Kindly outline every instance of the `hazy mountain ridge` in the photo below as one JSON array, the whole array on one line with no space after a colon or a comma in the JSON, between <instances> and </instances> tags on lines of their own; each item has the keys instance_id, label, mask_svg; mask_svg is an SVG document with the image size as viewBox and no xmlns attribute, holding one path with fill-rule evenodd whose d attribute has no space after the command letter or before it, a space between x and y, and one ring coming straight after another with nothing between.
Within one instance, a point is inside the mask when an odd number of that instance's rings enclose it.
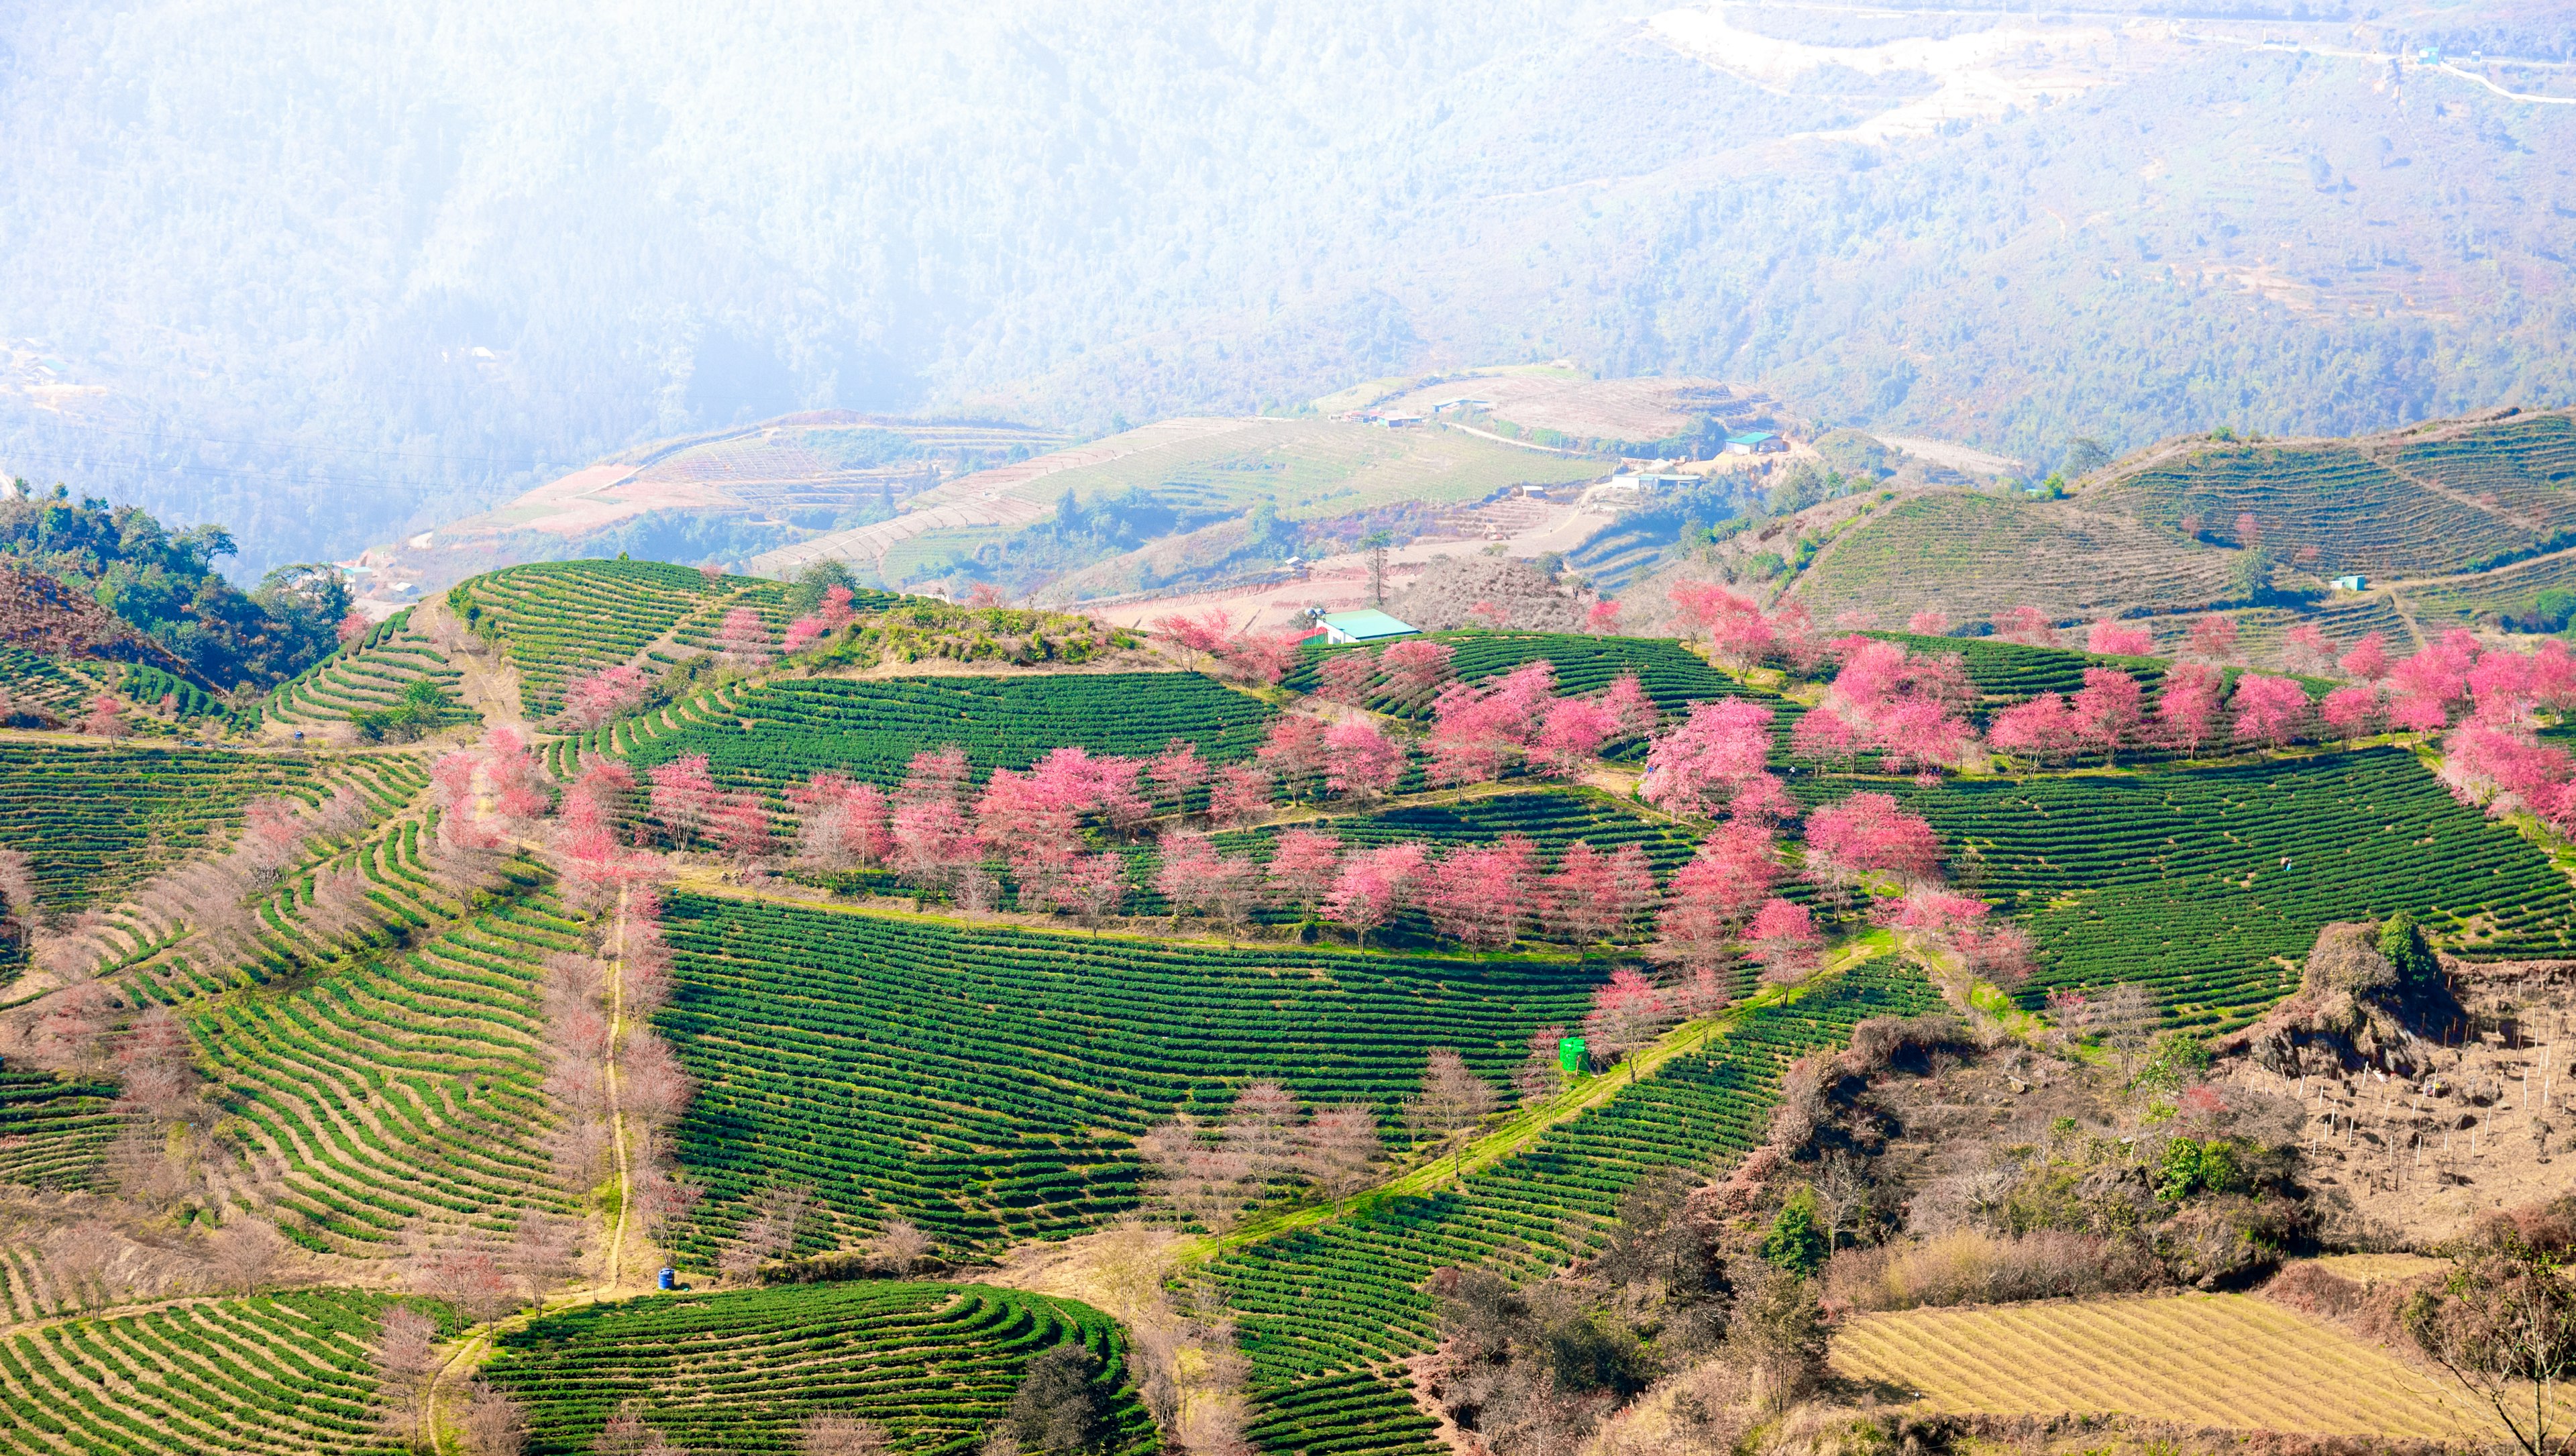
<instances>
[{"instance_id":1,"label":"hazy mountain ridge","mask_svg":"<svg viewBox=\"0 0 2576 1456\"><path fill-rule=\"evenodd\" d=\"M1818 139L1932 94L1931 74L1823 63L1782 82L1722 71L1605 7L1461 13L1430 6L1201 14L1178 7L739 18L619 6L530 18L486 8L283 6L214 19L168 5L102 14L38 5L0 34L11 213L0 221L0 331L96 394L0 396L0 464L230 527L280 558L346 550L439 522L637 442L805 408L966 411L1097 430L1178 413L1284 408L1361 377L1562 354L1604 374L1686 372L1759 382L1805 409L2052 460L2075 433L2126 446L2221 422L2268 432L2343 433L2496 403L2566 399L2573 109L2512 103L2463 79L2336 57L2185 42L2110 23L2076 98L1885 144ZM2351 48L2352 25L2283 32ZM2549 30L2508 6L2499 34Z\"/></svg>"}]
</instances>

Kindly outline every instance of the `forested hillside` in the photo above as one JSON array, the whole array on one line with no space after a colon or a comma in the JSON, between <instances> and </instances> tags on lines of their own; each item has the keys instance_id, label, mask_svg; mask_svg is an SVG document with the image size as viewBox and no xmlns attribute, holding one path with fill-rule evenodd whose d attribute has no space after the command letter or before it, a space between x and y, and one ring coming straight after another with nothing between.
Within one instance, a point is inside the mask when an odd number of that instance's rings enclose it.
<instances>
[{"instance_id":1,"label":"forested hillside","mask_svg":"<svg viewBox=\"0 0 2576 1456\"><path fill-rule=\"evenodd\" d=\"M2548 7L2246 7L2243 19L1924 15L1919 23L1724 6L1641 18L1614 6L1348 6L1253 12L1095 6L721 15L679 5L554 10L544 45L400 4L349 17L327 57L304 56L312 6L216 14L162 4L99 12L48 2L13 8L0 37L9 220L1 255L0 463L239 531L249 571L409 536L637 442L810 408L965 411L1094 433L1180 413L1285 410L1364 378L1562 356L1603 375L1693 374L1758 383L1809 415L1959 439L2051 464L2081 435L2121 448L2220 424L2269 433L2347 433L2495 403L2564 403L2571 107L2513 99L2547 91L2566 28ZM2492 74L2422 64L2419 50L2465 37Z\"/></svg>"}]
</instances>

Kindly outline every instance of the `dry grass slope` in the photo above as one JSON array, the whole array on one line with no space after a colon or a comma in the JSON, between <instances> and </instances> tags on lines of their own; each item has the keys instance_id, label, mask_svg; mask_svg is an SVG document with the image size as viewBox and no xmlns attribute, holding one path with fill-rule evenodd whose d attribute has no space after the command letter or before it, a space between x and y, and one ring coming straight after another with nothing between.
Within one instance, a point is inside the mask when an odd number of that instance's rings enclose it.
<instances>
[{"instance_id":1,"label":"dry grass slope","mask_svg":"<svg viewBox=\"0 0 2576 1456\"><path fill-rule=\"evenodd\" d=\"M2166 607L2214 602L2227 596L2229 552L2175 541L2129 519L2080 505L1945 491L1903 499L1850 528L1827 549L1793 589L1821 622L1834 622L1846 611L1870 612L1884 625L1899 625L1910 612L1930 606L1961 621L2027 602L2059 619L2099 616L2142 604Z\"/></svg>"},{"instance_id":2,"label":"dry grass slope","mask_svg":"<svg viewBox=\"0 0 2576 1456\"><path fill-rule=\"evenodd\" d=\"M1936 1412L1965 1414L2122 1414L2197 1426L2483 1442L2501 1434L2465 1398L2387 1353L2331 1326L2252 1296L2230 1294L1910 1311L1860 1316L1836 1335L1831 1357L1837 1371L1849 1378L1905 1387Z\"/></svg>"}]
</instances>

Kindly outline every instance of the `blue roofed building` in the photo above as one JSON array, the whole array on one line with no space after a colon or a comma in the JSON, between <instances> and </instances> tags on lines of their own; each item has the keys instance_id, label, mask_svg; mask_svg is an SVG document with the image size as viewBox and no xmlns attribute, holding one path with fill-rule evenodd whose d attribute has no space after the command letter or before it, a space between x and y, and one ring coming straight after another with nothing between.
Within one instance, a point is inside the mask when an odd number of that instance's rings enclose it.
<instances>
[{"instance_id":1,"label":"blue roofed building","mask_svg":"<svg viewBox=\"0 0 2576 1456\"><path fill-rule=\"evenodd\" d=\"M1330 644L1372 643L1415 634L1418 629L1379 610L1364 609L1323 615L1319 620Z\"/></svg>"}]
</instances>

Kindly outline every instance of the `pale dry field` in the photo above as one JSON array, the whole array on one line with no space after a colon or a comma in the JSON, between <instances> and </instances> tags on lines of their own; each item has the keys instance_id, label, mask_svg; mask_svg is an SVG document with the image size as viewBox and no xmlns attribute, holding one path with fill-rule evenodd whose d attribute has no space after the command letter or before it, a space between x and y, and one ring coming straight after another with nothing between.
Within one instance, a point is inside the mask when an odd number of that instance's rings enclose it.
<instances>
[{"instance_id":1,"label":"pale dry field","mask_svg":"<svg viewBox=\"0 0 2576 1456\"><path fill-rule=\"evenodd\" d=\"M1844 1377L1904 1387L1932 1410L1961 1414L2119 1414L2198 1426L2431 1439L2494 1439L2493 1420L2455 1388L2332 1326L2249 1295L2192 1295L1867 1314L1855 1318L1833 1338L1832 1364Z\"/></svg>"}]
</instances>

